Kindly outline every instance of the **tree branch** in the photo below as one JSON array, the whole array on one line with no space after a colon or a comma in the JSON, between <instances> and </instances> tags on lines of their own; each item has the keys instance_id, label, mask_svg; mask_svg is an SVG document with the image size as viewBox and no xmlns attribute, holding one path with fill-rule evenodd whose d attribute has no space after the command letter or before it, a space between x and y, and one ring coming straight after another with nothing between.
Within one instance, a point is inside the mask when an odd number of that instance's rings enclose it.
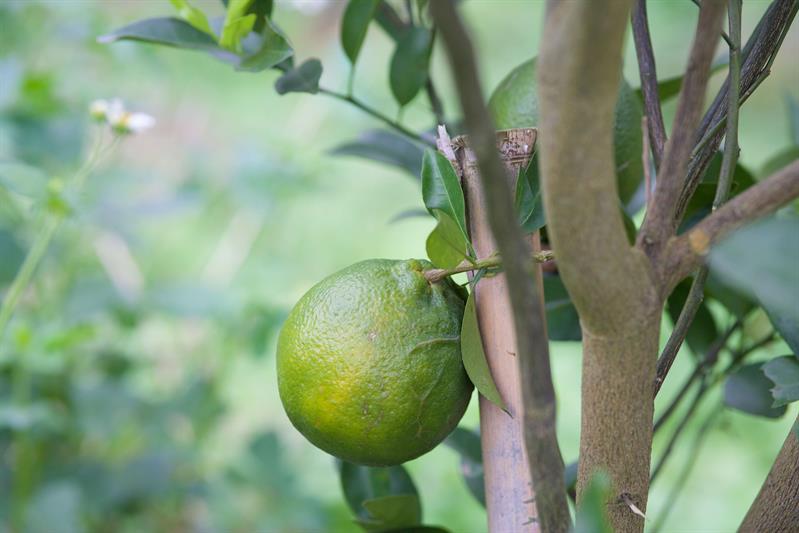
<instances>
[{"instance_id":1,"label":"tree branch","mask_svg":"<svg viewBox=\"0 0 799 533\"><path fill-rule=\"evenodd\" d=\"M635 46L638 62L644 105L655 168L659 168L662 160L663 152L667 139L660 103L655 61L649 30L646 6L646 0L637 0L632 15L632 24Z\"/></svg>"},{"instance_id":2,"label":"tree branch","mask_svg":"<svg viewBox=\"0 0 799 533\"><path fill-rule=\"evenodd\" d=\"M664 271L669 274L664 280L664 292L668 293L678 282L703 263L705 257L714 244L734 230L752 221L775 211L795 198L799 196L799 161L796 161L770 177L746 190L712 213L685 233L671 239L666 248L664 260Z\"/></svg>"},{"instance_id":3,"label":"tree branch","mask_svg":"<svg viewBox=\"0 0 799 533\"><path fill-rule=\"evenodd\" d=\"M638 238L638 245L649 257L654 259L659 255L668 239L675 232L674 214L688 166L688 160L695 142L696 130L699 123L710 73L710 67L719 37L719 28L724 9L723 0L705 0L702 5L686 72L684 78L674 122L674 127L671 138L667 142L655 189L654 200L647 213Z\"/></svg>"},{"instance_id":4,"label":"tree branch","mask_svg":"<svg viewBox=\"0 0 799 533\"><path fill-rule=\"evenodd\" d=\"M763 531L793 531L799 523L799 418L790 431L772 467L755 500L751 506L739 529L743 533L753 533Z\"/></svg>"},{"instance_id":5,"label":"tree branch","mask_svg":"<svg viewBox=\"0 0 799 533\"><path fill-rule=\"evenodd\" d=\"M771 66L799 8L798 0L775 0L761 19L742 50L741 84L739 106L743 104L754 91L769 75ZM683 184L674 218L675 227L679 225L689 202L719 146L723 135L723 127L728 107L729 76L703 118L697 134L698 141L691 158L686 179Z\"/></svg>"},{"instance_id":6,"label":"tree branch","mask_svg":"<svg viewBox=\"0 0 799 533\"><path fill-rule=\"evenodd\" d=\"M505 170L496 148L495 129L484 103L484 98L479 82L473 47L452 0L440 0L430 3L430 10L446 45L464 115L471 146L476 155L480 172L480 180L485 198L489 223L503 261L508 283L517 340L517 356L521 374L524 409L524 433L532 479L535 489L539 524L542 532L567 531L571 525L563 475L564 467L555 432L555 398L551 375L543 312L537 285L530 282L532 272L529 260L530 252L515 218L510 190L505 177Z\"/></svg>"},{"instance_id":7,"label":"tree branch","mask_svg":"<svg viewBox=\"0 0 799 533\"><path fill-rule=\"evenodd\" d=\"M725 145L721 168L712 205L713 212L727 200L739 152L738 133L739 99L741 60L741 0L729 0L728 16L729 20L729 36L727 40L730 50L729 77L732 81L729 93L729 110L725 138ZM658 361L655 385L655 395L660 388L676 357L679 350L687 335L690 326L704 298L704 287L708 274L707 266L702 266L696 274L674 329Z\"/></svg>"}]
</instances>

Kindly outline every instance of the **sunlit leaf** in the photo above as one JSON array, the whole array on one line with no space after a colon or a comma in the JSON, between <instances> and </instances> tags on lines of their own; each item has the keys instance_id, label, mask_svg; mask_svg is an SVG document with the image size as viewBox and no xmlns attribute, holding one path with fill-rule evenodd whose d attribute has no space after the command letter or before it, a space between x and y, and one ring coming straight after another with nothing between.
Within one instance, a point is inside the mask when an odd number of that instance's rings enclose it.
<instances>
[{"instance_id":1,"label":"sunlit leaf","mask_svg":"<svg viewBox=\"0 0 799 533\"><path fill-rule=\"evenodd\" d=\"M460 229L450 216L439 210L435 209L432 214L438 219L438 223L426 240L426 250L428 257L433 264L440 268L452 268L460 264L468 256L468 245Z\"/></svg>"},{"instance_id":2,"label":"sunlit leaf","mask_svg":"<svg viewBox=\"0 0 799 533\"><path fill-rule=\"evenodd\" d=\"M202 10L192 5L189 0L169 0L178 12L179 16L197 29L213 36L213 32L209 24L206 16Z\"/></svg>"},{"instance_id":3,"label":"sunlit leaf","mask_svg":"<svg viewBox=\"0 0 799 533\"><path fill-rule=\"evenodd\" d=\"M230 0L228 3L226 13L219 40L220 46L228 50L238 53L242 51L241 40L252 31L257 18L255 14L248 13L248 9L254 0Z\"/></svg>"},{"instance_id":4,"label":"sunlit leaf","mask_svg":"<svg viewBox=\"0 0 799 533\"><path fill-rule=\"evenodd\" d=\"M208 34L197 29L187 22L181 19L170 17L165 18L154 18L138 21L113 31L98 38L99 43L110 43L125 40L130 40L209 52L216 52L221 50L215 39Z\"/></svg>"},{"instance_id":5,"label":"sunlit leaf","mask_svg":"<svg viewBox=\"0 0 799 533\"><path fill-rule=\"evenodd\" d=\"M470 492L481 505L485 508L484 473L480 437L476 432L461 427L457 427L444 441L444 444L452 448L461 455L460 464L462 475Z\"/></svg>"},{"instance_id":6,"label":"sunlit leaf","mask_svg":"<svg viewBox=\"0 0 799 533\"><path fill-rule=\"evenodd\" d=\"M342 21L341 28L341 43L346 55L352 64L356 62L367 33L368 27L374 15L380 0L350 0L345 10Z\"/></svg>"},{"instance_id":7,"label":"sunlit leaf","mask_svg":"<svg viewBox=\"0 0 799 533\"><path fill-rule=\"evenodd\" d=\"M298 66L286 72L279 78L275 81L275 89L278 94L284 94L294 92L301 92L315 94L319 91L319 81L323 70L321 62L317 59L309 59Z\"/></svg>"},{"instance_id":8,"label":"sunlit leaf","mask_svg":"<svg viewBox=\"0 0 799 533\"><path fill-rule=\"evenodd\" d=\"M540 184L538 168L537 153L531 160L524 170L519 172L515 194L515 205L516 211L520 225L525 233L533 233L545 225L545 219Z\"/></svg>"},{"instance_id":9,"label":"sunlit leaf","mask_svg":"<svg viewBox=\"0 0 799 533\"><path fill-rule=\"evenodd\" d=\"M773 314L799 324L799 240L799 217L770 218L739 230L710 251L710 267L728 284L756 298Z\"/></svg>"},{"instance_id":10,"label":"sunlit leaf","mask_svg":"<svg viewBox=\"0 0 799 533\"><path fill-rule=\"evenodd\" d=\"M473 292L469 294L464 311L461 333L461 350L464 366L469 377L479 393L496 405L507 412L505 404L497 388L492 376L483 347L474 300Z\"/></svg>"},{"instance_id":11,"label":"sunlit leaf","mask_svg":"<svg viewBox=\"0 0 799 533\"><path fill-rule=\"evenodd\" d=\"M425 84L428 78L428 71L429 61L432 44L432 35L430 30L420 27L409 28L397 43L390 65L390 86L394 97L400 106L404 106L414 98Z\"/></svg>"},{"instance_id":12,"label":"sunlit leaf","mask_svg":"<svg viewBox=\"0 0 799 533\"><path fill-rule=\"evenodd\" d=\"M771 390L774 401L772 407L779 407L795 401L799 400L799 359L794 356L784 356L773 359L762 366L763 373L776 385Z\"/></svg>"},{"instance_id":13,"label":"sunlit leaf","mask_svg":"<svg viewBox=\"0 0 799 533\"><path fill-rule=\"evenodd\" d=\"M255 50L243 57L237 67L238 70L257 72L274 67L293 55L293 50L284 35L274 26L267 20L261 32L259 45ZM255 15L251 14L247 17L255 17Z\"/></svg>"},{"instance_id":14,"label":"sunlit leaf","mask_svg":"<svg viewBox=\"0 0 799 533\"><path fill-rule=\"evenodd\" d=\"M779 418L787 411L785 406L773 407L773 399L771 391L773 384L762 371L762 363L754 363L742 367L726 378L724 389L724 403L730 407L753 415L771 418Z\"/></svg>"},{"instance_id":15,"label":"sunlit leaf","mask_svg":"<svg viewBox=\"0 0 799 533\"><path fill-rule=\"evenodd\" d=\"M419 145L400 135L386 130L367 130L356 140L339 145L329 153L336 155L350 155L394 166L406 172L415 179L419 179L422 172L423 149Z\"/></svg>"}]
</instances>

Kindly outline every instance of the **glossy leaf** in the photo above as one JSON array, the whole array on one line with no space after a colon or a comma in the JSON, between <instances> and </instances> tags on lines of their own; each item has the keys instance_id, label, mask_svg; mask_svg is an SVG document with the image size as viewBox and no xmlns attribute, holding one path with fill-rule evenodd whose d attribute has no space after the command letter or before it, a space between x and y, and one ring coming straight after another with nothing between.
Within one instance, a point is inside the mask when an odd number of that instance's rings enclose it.
<instances>
[{"instance_id":1,"label":"glossy leaf","mask_svg":"<svg viewBox=\"0 0 799 533\"><path fill-rule=\"evenodd\" d=\"M461 427L458 427L444 440L444 444L450 447L454 450L459 453L461 457L460 462L461 472L465 482L470 492L481 505L485 508L484 470L482 460L482 455L480 437L476 432Z\"/></svg>"},{"instance_id":2,"label":"glossy leaf","mask_svg":"<svg viewBox=\"0 0 799 533\"><path fill-rule=\"evenodd\" d=\"M773 407L779 407L795 401L799 400L799 359L794 356L782 356L774 359L766 363L762 369L764 373L775 385L771 390L774 400Z\"/></svg>"},{"instance_id":3,"label":"glossy leaf","mask_svg":"<svg viewBox=\"0 0 799 533\"><path fill-rule=\"evenodd\" d=\"M401 107L407 105L418 93L425 84L428 78L429 59L432 46L432 34L430 30L420 27L414 27L407 30L397 44L390 65L390 86L393 95Z\"/></svg>"},{"instance_id":4,"label":"glossy leaf","mask_svg":"<svg viewBox=\"0 0 799 533\"><path fill-rule=\"evenodd\" d=\"M344 461L339 461L339 469L343 492L348 505L355 515L363 519L369 519L369 514L363 505L364 501L391 495L418 495L416 488L411 478L405 468L401 466L383 467L369 467L355 464Z\"/></svg>"},{"instance_id":5,"label":"glossy leaf","mask_svg":"<svg viewBox=\"0 0 799 533\"><path fill-rule=\"evenodd\" d=\"M335 155L350 155L390 165L400 169L406 172L415 179L419 179L422 172L422 162L424 151L420 146L400 135L386 130L369 130L360 135L358 139L339 145L330 152Z\"/></svg>"},{"instance_id":6,"label":"glossy leaf","mask_svg":"<svg viewBox=\"0 0 799 533\"><path fill-rule=\"evenodd\" d=\"M197 29L208 34L213 36L213 32L209 24L206 16L202 10L192 5L189 0L170 0L170 1L177 11L179 16Z\"/></svg>"},{"instance_id":7,"label":"glossy leaf","mask_svg":"<svg viewBox=\"0 0 799 533\"><path fill-rule=\"evenodd\" d=\"M267 20L264 27L261 32L259 44L257 48L252 52L243 57L237 66L237 70L256 72L262 71L276 66L293 55L293 50L284 35L274 26ZM256 17L253 13L247 17Z\"/></svg>"},{"instance_id":8,"label":"glossy leaf","mask_svg":"<svg viewBox=\"0 0 799 533\"><path fill-rule=\"evenodd\" d=\"M545 220L538 168L537 154L535 154L527 166L524 171L520 172L517 180L514 203L519 223L525 233L533 233L541 228L545 225Z\"/></svg>"},{"instance_id":9,"label":"glossy leaf","mask_svg":"<svg viewBox=\"0 0 799 533\"><path fill-rule=\"evenodd\" d=\"M548 338L557 341L581 341L581 329L578 315L566 289L558 275L548 274L543 277Z\"/></svg>"},{"instance_id":10,"label":"glossy leaf","mask_svg":"<svg viewBox=\"0 0 799 533\"><path fill-rule=\"evenodd\" d=\"M470 292L465 306L461 332L461 352L465 369L469 377L479 393L503 410L507 412L505 404L497 388L492 376L483 347L474 300L473 292Z\"/></svg>"},{"instance_id":11,"label":"glossy leaf","mask_svg":"<svg viewBox=\"0 0 799 533\"><path fill-rule=\"evenodd\" d=\"M417 494L397 494L366 500L362 503L369 516L366 520L358 520L368 531L387 531L415 526L421 524L421 504Z\"/></svg>"},{"instance_id":12,"label":"glossy leaf","mask_svg":"<svg viewBox=\"0 0 799 533\"><path fill-rule=\"evenodd\" d=\"M771 391L773 384L762 371L762 363L754 363L742 367L734 373L727 377L724 387L724 403L730 407L754 415L772 418L780 418L785 412L787 407L773 407L773 399Z\"/></svg>"},{"instance_id":13,"label":"glossy leaf","mask_svg":"<svg viewBox=\"0 0 799 533\"><path fill-rule=\"evenodd\" d=\"M607 475L602 472L596 472L591 478L582 496L580 504L576 512L576 521L573 533L612 533L613 529L610 524L607 513L607 503L611 496L611 482Z\"/></svg>"},{"instance_id":14,"label":"glossy leaf","mask_svg":"<svg viewBox=\"0 0 799 533\"><path fill-rule=\"evenodd\" d=\"M715 342L719 334L716 323L704 300L698 308L693 321L689 327L686 338L686 342L695 356L700 357L704 355ZM691 285L691 280L685 280L677 286L669 297L667 303L667 309L672 321L676 323L689 293Z\"/></svg>"},{"instance_id":15,"label":"glossy leaf","mask_svg":"<svg viewBox=\"0 0 799 533\"><path fill-rule=\"evenodd\" d=\"M319 89L319 81L323 70L321 62L317 59L309 59L298 66L286 72L279 78L275 81L275 88L278 94L283 94L296 92L316 94Z\"/></svg>"},{"instance_id":16,"label":"glossy leaf","mask_svg":"<svg viewBox=\"0 0 799 533\"><path fill-rule=\"evenodd\" d=\"M426 251L429 259L437 268L452 268L460 264L468 256L468 246L460 230L451 217L441 211L436 209L432 214L439 220L436 226L429 235L426 241Z\"/></svg>"},{"instance_id":17,"label":"glossy leaf","mask_svg":"<svg viewBox=\"0 0 799 533\"><path fill-rule=\"evenodd\" d=\"M353 66L357 59L366 36L369 25L374 15L380 0L350 0L345 10L342 21L341 28L341 41L344 51Z\"/></svg>"},{"instance_id":18,"label":"glossy leaf","mask_svg":"<svg viewBox=\"0 0 799 533\"><path fill-rule=\"evenodd\" d=\"M187 22L178 18L169 17L165 18L154 18L138 21L113 31L98 38L99 43L110 43L125 40L139 41L187 49L199 50L209 52L218 52L222 50L213 37L206 33L197 29Z\"/></svg>"},{"instance_id":19,"label":"glossy leaf","mask_svg":"<svg viewBox=\"0 0 799 533\"><path fill-rule=\"evenodd\" d=\"M12 161L0 162L0 185L10 191L36 200L41 199L46 195L48 179L46 175L39 169L26 164Z\"/></svg>"},{"instance_id":20,"label":"glossy leaf","mask_svg":"<svg viewBox=\"0 0 799 533\"><path fill-rule=\"evenodd\" d=\"M429 211L439 210L451 217L461 232L464 239L468 240L468 236L465 218L465 203L459 177L449 160L443 155L436 151L426 150L424 154L422 165L422 190L424 203Z\"/></svg>"},{"instance_id":21,"label":"glossy leaf","mask_svg":"<svg viewBox=\"0 0 799 533\"><path fill-rule=\"evenodd\" d=\"M710 253L710 265L714 270L726 283L756 298L772 314L795 323L799 322L799 239L799 217L771 218L741 229L719 244Z\"/></svg>"}]
</instances>

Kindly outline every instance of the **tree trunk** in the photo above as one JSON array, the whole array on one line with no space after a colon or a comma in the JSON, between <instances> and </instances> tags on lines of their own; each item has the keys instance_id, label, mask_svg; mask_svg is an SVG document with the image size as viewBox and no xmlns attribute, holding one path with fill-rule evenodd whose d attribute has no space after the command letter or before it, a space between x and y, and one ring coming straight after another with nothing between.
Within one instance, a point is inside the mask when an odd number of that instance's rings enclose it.
<instances>
[{"instance_id":1,"label":"tree trunk","mask_svg":"<svg viewBox=\"0 0 799 533\"><path fill-rule=\"evenodd\" d=\"M479 396L481 437L483 455L486 503L489 530L493 532L538 532L535 498L524 442L521 386L516 358L516 341L506 276L500 275L482 279L475 288L475 303L484 348L492 376L510 414L504 412L481 395ZM463 172L463 186L467 207L470 236L478 258L490 257L497 249L486 216L486 209L476 166L466 156L466 150L458 150L459 162ZM519 167L527 164L532 156L536 135L536 130L526 129L498 133L497 140L501 146L509 139L522 151L501 152L514 188ZM537 236L530 242L534 244L538 241Z\"/></svg>"},{"instance_id":2,"label":"tree trunk","mask_svg":"<svg viewBox=\"0 0 799 533\"><path fill-rule=\"evenodd\" d=\"M792 532L799 530L799 439L796 434L799 430L799 418L789 433L780 452L756 498L740 526L741 533L754 533L767 532L771 533Z\"/></svg>"}]
</instances>

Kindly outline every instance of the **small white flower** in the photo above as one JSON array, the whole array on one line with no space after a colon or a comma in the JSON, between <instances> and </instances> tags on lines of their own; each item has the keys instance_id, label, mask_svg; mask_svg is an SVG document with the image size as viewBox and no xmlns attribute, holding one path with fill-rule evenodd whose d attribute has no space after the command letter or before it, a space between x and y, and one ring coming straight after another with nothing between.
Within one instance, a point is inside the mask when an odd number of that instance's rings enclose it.
<instances>
[{"instance_id":1,"label":"small white flower","mask_svg":"<svg viewBox=\"0 0 799 533\"><path fill-rule=\"evenodd\" d=\"M89 106L89 111L90 117L94 120L98 122L105 122L107 118L108 108L109 110L109 103L105 100L99 99L91 102Z\"/></svg>"},{"instance_id":2,"label":"small white flower","mask_svg":"<svg viewBox=\"0 0 799 533\"><path fill-rule=\"evenodd\" d=\"M120 99L113 99L108 105L106 116L109 125L117 132L122 134L137 133L152 128L155 124L155 118L145 113L134 113L126 110L123 103Z\"/></svg>"}]
</instances>

